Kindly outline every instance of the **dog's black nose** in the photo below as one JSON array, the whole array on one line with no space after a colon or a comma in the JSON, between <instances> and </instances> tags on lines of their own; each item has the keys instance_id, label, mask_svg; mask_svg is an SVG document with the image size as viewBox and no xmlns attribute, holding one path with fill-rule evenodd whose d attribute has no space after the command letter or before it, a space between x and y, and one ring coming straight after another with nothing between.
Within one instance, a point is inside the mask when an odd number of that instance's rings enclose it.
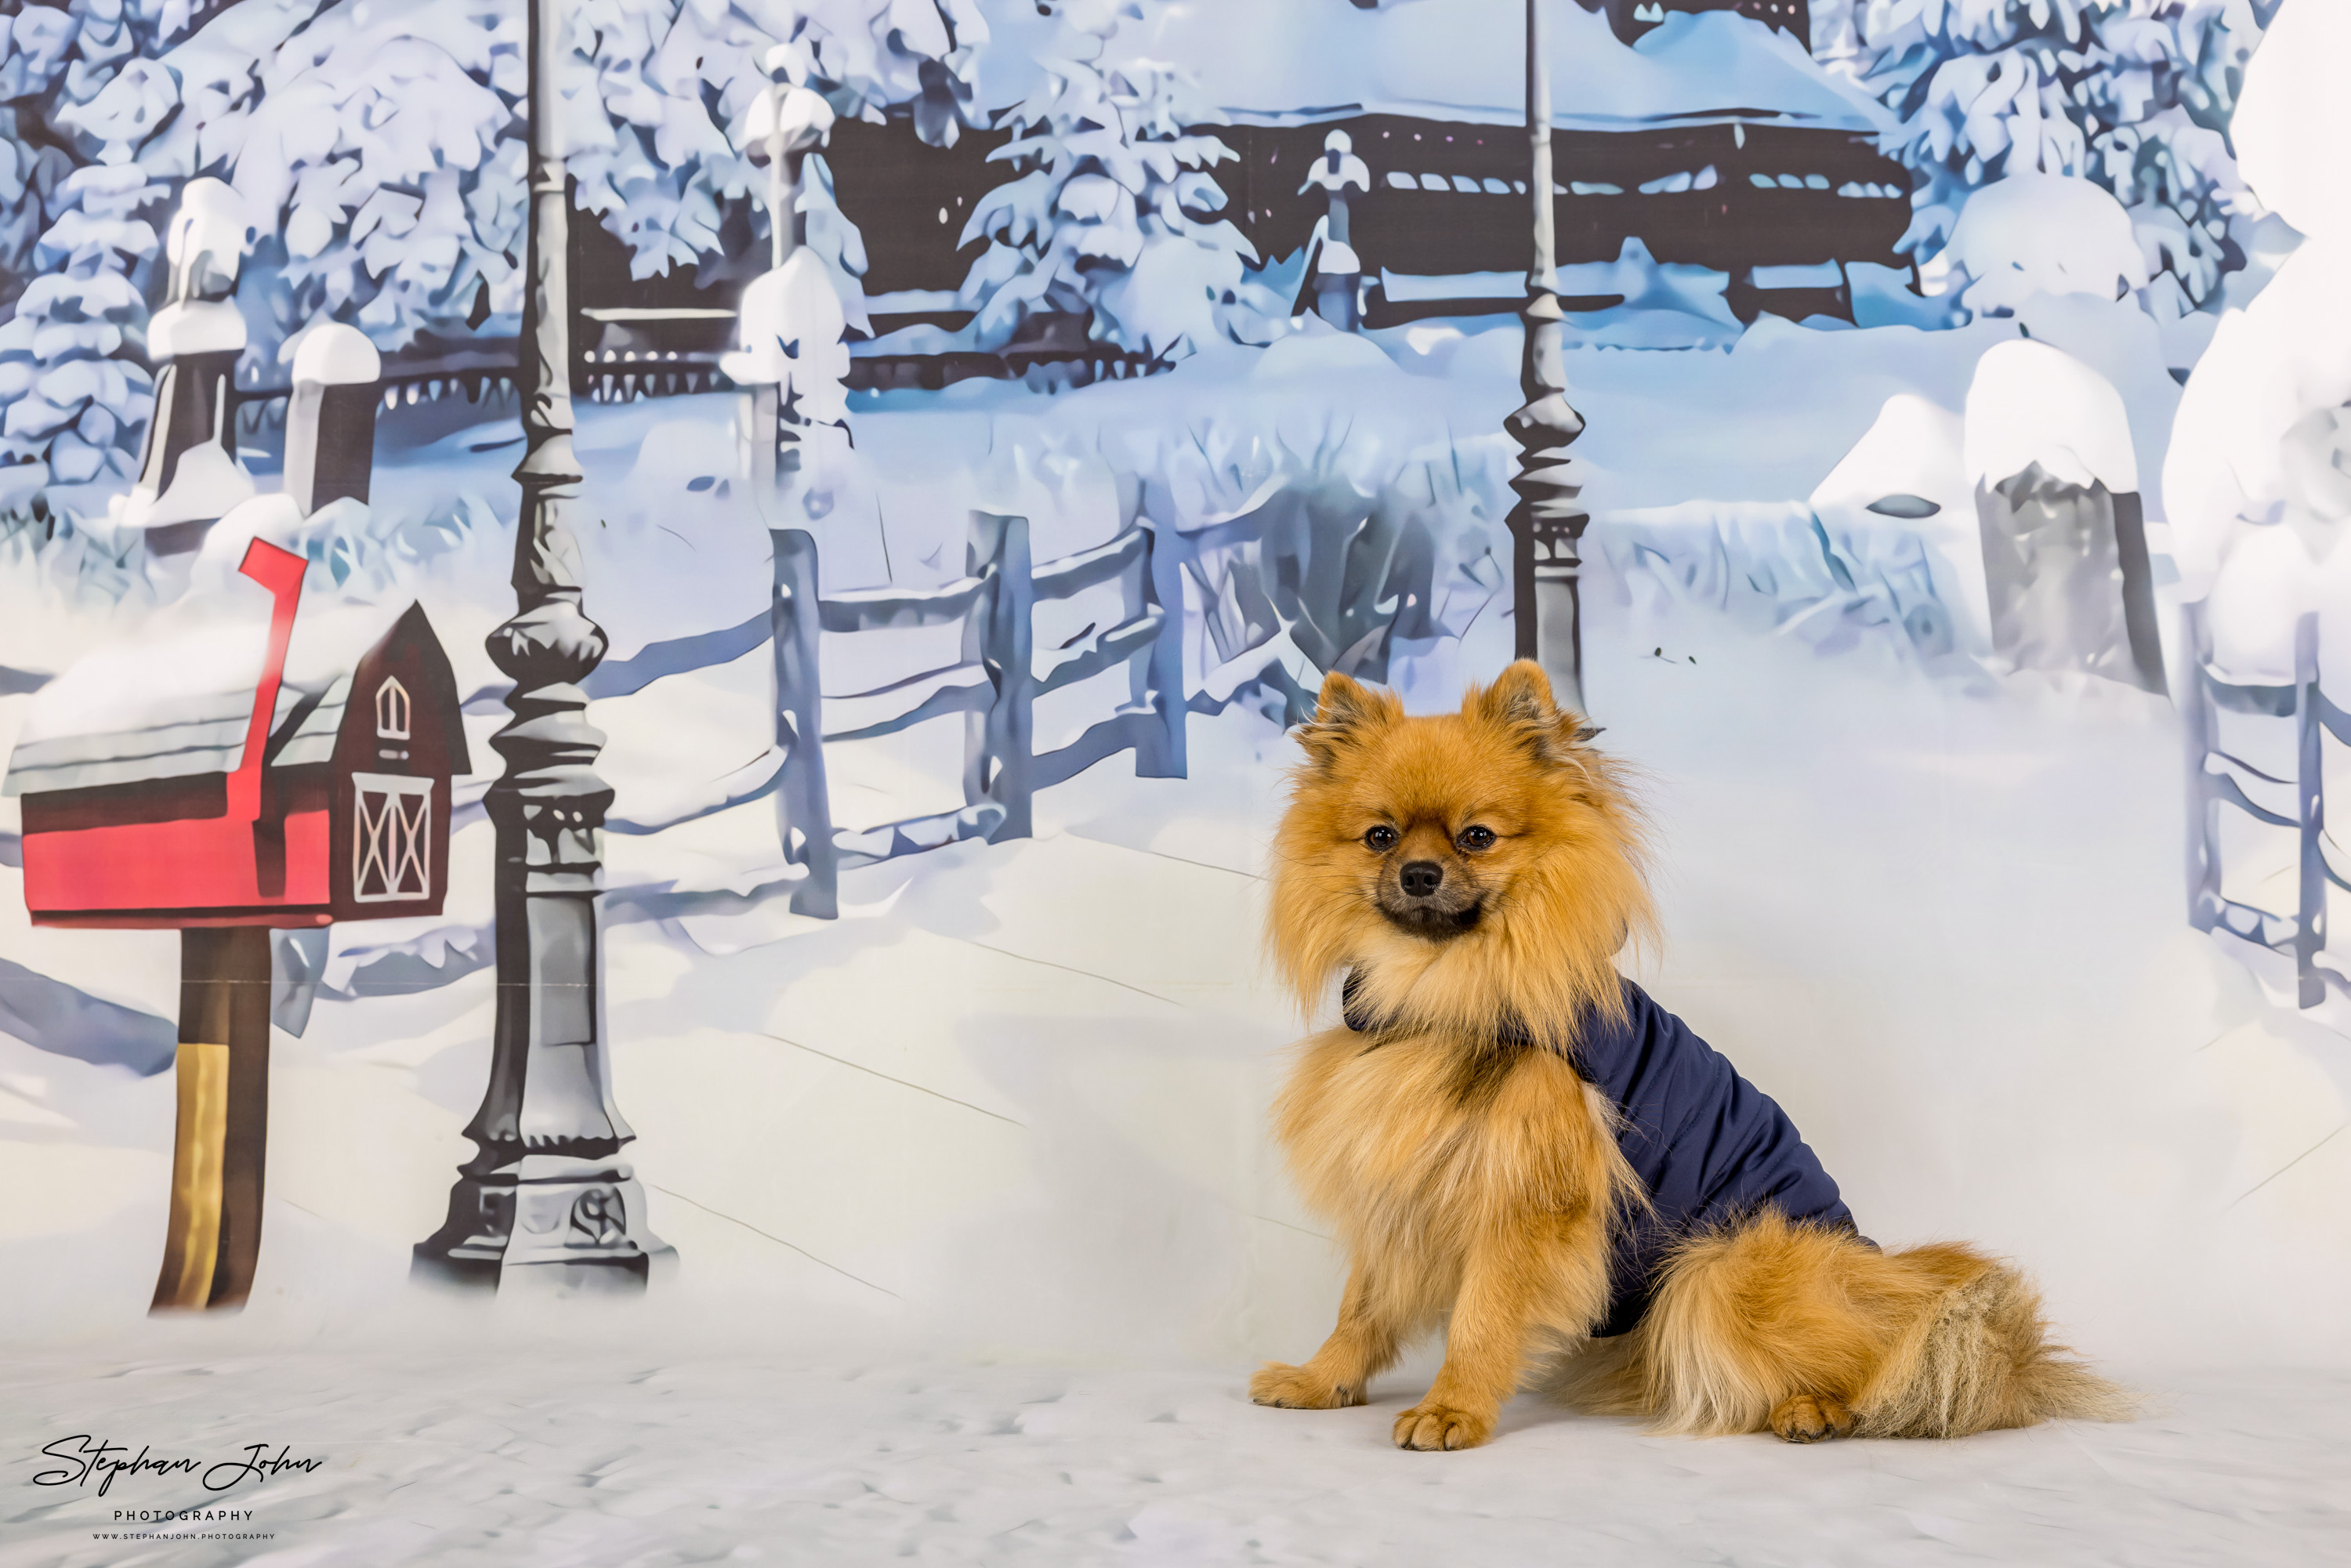
<instances>
[{"instance_id":1,"label":"dog's black nose","mask_svg":"<svg viewBox=\"0 0 2351 1568\"><path fill-rule=\"evenodd\" d=\"M1436 893L1443 881L1443 867L1434 861L1416 861L1403 865L1400 873L1400 882L1404 892L1409 896L1418 898L1426 897Z\"/></svg>"}]
</instances>

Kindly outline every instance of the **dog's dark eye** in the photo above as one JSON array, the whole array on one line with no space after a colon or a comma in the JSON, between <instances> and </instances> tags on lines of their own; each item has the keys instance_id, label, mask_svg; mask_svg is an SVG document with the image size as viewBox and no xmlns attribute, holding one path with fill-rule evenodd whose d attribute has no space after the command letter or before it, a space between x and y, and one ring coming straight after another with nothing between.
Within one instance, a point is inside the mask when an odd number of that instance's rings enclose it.
<instances>
[{"instance_id":1,"label":"dog's dark eye","mask_svg":"<svg viewBox=\"0 0 2351 1568\"><path fill-rule=\"evenodd\" d=\"M1490 848L1495 841L1496 835L1488 828L1477 824L1462 830L1456 841L1462 850L1472 852L1480 852Z\"/></svg>"},{"instance_id":2,"label":"dog's dark eye","mask_svg":"<svg viewBox=\"0 0 2351 1568\"><path fill-rule=\"evenodd\" d=\"M1364 841L1366 847L1375 852L1384 853L1394 848L1398 841L1398 835L1392 827L1383 824L1370 829L1364 836Z\"/></svg>"}]
</instances>

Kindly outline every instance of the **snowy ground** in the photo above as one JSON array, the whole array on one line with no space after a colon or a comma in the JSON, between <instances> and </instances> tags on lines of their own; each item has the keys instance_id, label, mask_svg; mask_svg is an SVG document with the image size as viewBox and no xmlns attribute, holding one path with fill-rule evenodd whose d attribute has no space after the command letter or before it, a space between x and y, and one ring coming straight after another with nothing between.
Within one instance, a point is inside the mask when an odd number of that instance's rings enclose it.
<instances>
[{"instance_id":1,"label":"snowy ground","mask_svg":"<svg viewBox=\"0 0 2351 1568\"><path fill-rule=\"evenodd\" d=\"M210 1455L264 1437L330 1462L204 1500L254 1511L250 1523L168 1525L172 1536L248 1530L257 1542L108 1540L123 1501L183 1507L183 1489L120 1482L110 1499L11 1492L4 1568L111 1564L864 1563L1387 1563L2319 1564L2351 1561L2338 1470L2351 1380L2274 1374L2175 1376L2160 1382L2158 1412L2131 1426L2030 1429L1945 1445L1861 1441L1802 1449L1762 1437L1707 1441L1646 1437L1629 1423L1567 1418L1522 1398L1489 1448L1446 1456L1401 1452L1385 1439L1402 1389L1344 1413L1274 1412L1248 1405L1229 1367L1029 1365L758 1347L726 1356L655 1343L507 1338L496 1357L424 1342L355 1354L309 1347L225 1354L172 1333L131 1362L40 1355L18 1362L0 1383L10 1406L71 1413L38 1425L40 1439L89 1430Z\"/></svg>"},{"instance_id":2,"label":"snowy ground","mask_svg":"<svg viewBox=\"0 0 2351 1568\"><path fill-rule=\"evenodd\" d=\"M461 818L446 948L382 957L367 925L339 932L352 1000L322 1000L302 1037L275 1037L267 1231L254 1307L232 1322L148 1322L171 1141L170 1037L174 938L28 929L14 868L0 862L0 957L107 1005L113 1056L0 1036L0 1176L21 1200L0 1221L1 1330L19 1345L0 1408L11 1473L0 1564L153 1561L658 1563L721 1557L1243 1561L2195 1562L2321 1562L2351 1556L2339 1489L2351 1267L2351 1047L2271 1001L2183 919L2180 737L2168 704L2105 685L1928 675L1882 639L1829 657L1607 571L1604 519L1592 542L1590 687L1606 742L1643 766L1665 843L1666 946L1635 972L1789 1109L1876 1238L1972 1237L2028 1266L2075 1344L2158 1396L2159 1413L2129 1427L1998 1435L1952 1446L1663 1441L1520 1406L1491 1450L1450 1458L1393 1453L1385 1422L1431 1368L1426 1352L1358 1413L1259 1413L1239 1393L1256 1360L1305 1354L1329 1325L1343 1265L1284 1185L1261 1125L1294 1019L1257 966L1258 884L1290 745L1252 713L1194 721L1189 780L1136 781L1114 761L1040 796L1034 840L950 849L851 874L836 924L782 913L766 801L609 844L607 978L615 1082L657 1230L682 1265L646 1313L448 1319L405 1286L408 1248L437 1227L486 1067L491 978L464 950L486 912L486 824ZM1802 497L1904 385L1953 400L1991 333L1937 335L1907 381L1834 377L1842 333L1746 342L1730 355L1579 355L1613 504ZM639 444L695 500L622 513L590 540L590 602L624 659L649 642L734 623L765 601L759 538L716 509L684 412L643 404L583 424L587 461ZM267 1440L328 1458L319 1473L267 1483L255 1545L94 1542L94 1504L29 1486L31 1454L83 1430L181 1453ZM621 812L742 764L770 723L760 651L595 705ZM922 733L834 757L843 818L952 787L953 737ZM427 582L428 606L472 690L479 636L504 601L495 528L462 539ZM1506 379L1372 383L1367 401L1426 392L1489 429ZM1413 671L1423 700L1507 651L1499 618ZM864 427L911 496L923 484L923 421L888 413ZM435 457L497 496L511 449ZM202 1490L137 1477L137 1506L185 1506ZM888 516L945 543L957 510ZM1164 387L1107 388L1141 422ZM1431 354L1499 356L1476 338L1427 341ZM1698 385L1724 402L1711 424L1687 414Z\"/></svg>"}]
</instances>

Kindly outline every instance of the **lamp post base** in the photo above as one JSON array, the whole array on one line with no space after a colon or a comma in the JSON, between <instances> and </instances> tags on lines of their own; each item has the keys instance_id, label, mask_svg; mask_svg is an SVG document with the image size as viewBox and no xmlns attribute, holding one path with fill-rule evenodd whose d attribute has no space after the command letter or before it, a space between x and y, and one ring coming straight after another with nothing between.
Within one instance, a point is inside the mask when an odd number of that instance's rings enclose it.
<instances>
[{"instance_id":1,"label":"lamp post base","mask_svg":"<svg viewBox=\"0 0 2351 1568\"><path fill-rule=\"evenodd\" d=\"M635 1293L674 1269L676 1251L644 1228L644 1193L627 1165L528 1155L517 1162L476 1174L465 1172L451 1191L449 1217L440 1232L413 1248L411 1278L420 1282L495 1291L519 1288L534 1293Z\"/></svg>"}]
</instances>

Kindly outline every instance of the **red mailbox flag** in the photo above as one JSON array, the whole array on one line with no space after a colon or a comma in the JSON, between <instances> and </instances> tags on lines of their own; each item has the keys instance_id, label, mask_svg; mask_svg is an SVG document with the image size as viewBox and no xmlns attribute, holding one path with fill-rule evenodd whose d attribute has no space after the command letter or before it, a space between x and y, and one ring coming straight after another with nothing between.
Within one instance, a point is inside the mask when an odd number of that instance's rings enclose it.
<instances>
[{"instance_id":1,"label":"red mailbox flag","mask_svg":"<svg viewBox=\"0 0 2351 1568\"><path fill-rule=\"evenodd\" d=\"M251 541L238 570L271 593L273 607L267 647L238 767L227 780L227 818L234 821L252 823L259 819L263 764L307 567L307 559L257 538Z\"/></svg>"}]
</instances>

